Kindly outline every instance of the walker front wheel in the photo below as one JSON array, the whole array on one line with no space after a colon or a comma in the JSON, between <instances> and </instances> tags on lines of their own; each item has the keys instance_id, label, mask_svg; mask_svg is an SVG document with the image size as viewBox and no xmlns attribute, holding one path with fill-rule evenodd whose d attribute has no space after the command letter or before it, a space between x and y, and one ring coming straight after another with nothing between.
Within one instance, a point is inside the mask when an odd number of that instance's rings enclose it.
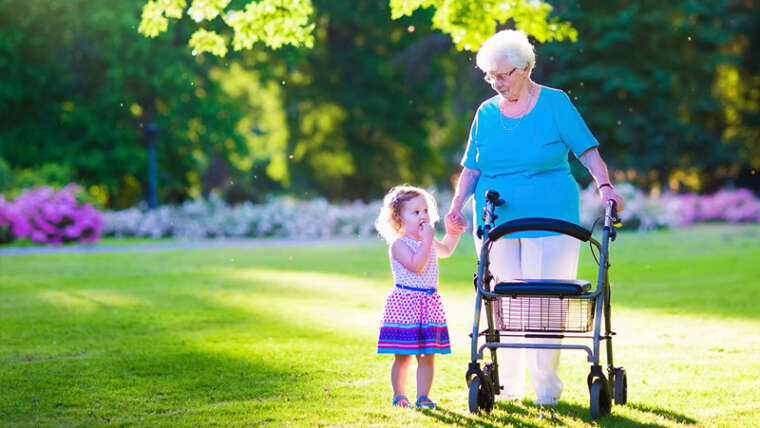
<instances>
[{"instance_id":1,"label":"walker front wheel","mask_svg":"<svg viewBox=\"0 0 760 428\"><path fill-rule=\"evenodd\" d=\"M469 386L469 395L468 399L469 411L474 414L479 414L478 399L478 394L480 387L480 379L477 375L470 380Z\"/></svg>"},{"instance_id":2,"label":"walker front wheel","mask_svg":"<svg viewBox=\"0 0 760 428\"><path fill-rule=\"evenodd\" d=\"M606 379L597 377L594 380L591 385L590 392L590 411L592 419L597 419L611 412L611 401Z\"/></svg>"}]
</instances>

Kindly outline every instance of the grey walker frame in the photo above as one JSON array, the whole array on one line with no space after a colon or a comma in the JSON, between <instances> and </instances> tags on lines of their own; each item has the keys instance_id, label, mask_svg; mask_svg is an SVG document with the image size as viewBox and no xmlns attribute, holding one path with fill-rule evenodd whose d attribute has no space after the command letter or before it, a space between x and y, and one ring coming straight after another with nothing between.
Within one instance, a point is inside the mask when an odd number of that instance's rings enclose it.
<instances>
[{"instance_id":1,"label":"grey walker frame","mask_svg":"<svg viewBox=\"0 0 760 428\"><path fill-rule=\"evenodd\" d=\"M610 288L608 276L609 262L609 242L616 239L615 224L617 220L614 202L608 201L605 207L604 222L601 242L594 239L588 230L572 223L548 218L526 218L509 221L494 228L495 208L503 203L497 192L488 190L486 194L486 203L483 212L484 225L478 231L478 235L483 239L475 281L476 295L473 328L471 335L471 360L465 377L469 388L469 409L472 413L489 412L493 409L495 395L501 392L498 375L497 348L554 349L585 350L591 367L587 380L590 396L590 411L592 419L596 419L611 411L611 403L622 404L627 403L627 376L624 368L613 366L611 317L610 310ZM591 292L589 282L581 280L538 280L524 279L498 283L491 286L494 279L489 270L489 254L492 243L509 234L528 230L535 231L551 231L571 236L596 248L600 254L596 288ZM541 300L548 299L560 300L562 314L554 314L553 320L566 318L565 308L571 303L588 311L588 321L579 325L569 326L511 329L522 334L500 332L494 318L494 307L497 299L516 298ZM592 339L592 346L577 344L501 343L501 337ZM606 341L607 377L603 372L600 363L600 341ZM481 369L479 360L483 360L486 347L490 350L491 361ZM487 329L480 331L481 310L485 306ZM592 335L565 334L569 332L589 333L592 324L594 329ZM478 347L478 339L482 335L486 341ZM544 318L529 315L531 321ZM602 332L602 316L604 320L604 328Z\"/></svg>"}]
</instances>

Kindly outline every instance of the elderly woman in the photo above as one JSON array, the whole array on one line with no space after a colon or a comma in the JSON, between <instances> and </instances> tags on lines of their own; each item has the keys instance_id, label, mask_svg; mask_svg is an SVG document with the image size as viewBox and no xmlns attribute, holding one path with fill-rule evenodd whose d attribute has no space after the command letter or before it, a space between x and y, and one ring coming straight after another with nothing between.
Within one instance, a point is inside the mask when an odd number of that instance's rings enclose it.
<instances>
[{"instance_id":1,"label":"elderly woman","mask_svg":"<svg viewBox=\"0 0 760 428\"><path fill-rule=\"evenodd\" d=\"M535 60L534 48L522 31L506 30L495 34L484 43L477 55L476 64L485 74L484 78L497 94L480 104L473 121L466 150L461 162L462 168L448 216L451 221L461 226L467 224L462 212L463 203L474 193L475 197L473 202L476 226L480 226L485 190L492 189L498 191L505 204L497 208L498 223L524 217L548 217L579 224L579 188L571 173L568 161L568 151L572 152L588 170L595 181L603 201L614 200L618 210L623 210L623 202L611 183L606 166L597 149L599 144L566 94L560 90L540 85L530 79ZM491 270L499 280L523 278L576 279L580 242L574 238L552 232L518 232L496 242L491 251ZM504 389L498 398L522 400L526 357L536 396L536 404L549 405L556 404L563 387L557 373L559 364L559 350L543 349L499 349L499 377ZM476 247L482 243L476 237Z\"/></svg>"}]
</instances>

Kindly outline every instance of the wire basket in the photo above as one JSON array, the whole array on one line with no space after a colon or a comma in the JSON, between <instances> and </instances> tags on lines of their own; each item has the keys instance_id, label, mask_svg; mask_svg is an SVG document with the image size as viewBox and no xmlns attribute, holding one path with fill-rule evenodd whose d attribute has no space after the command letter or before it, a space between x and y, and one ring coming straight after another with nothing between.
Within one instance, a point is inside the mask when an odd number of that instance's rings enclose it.
<instances>
[{"instance_id":1,"label":"wire basket","mask_svg":"<svg viewBox=\"0 0 760 428\"><path fill-rule=\"evenodd\" d=\"M542 332L590 332L593 326L595 299L566 297L501 297L494 302L495 321L497 329L507 331Z\"/></svg>"}]
</instances>

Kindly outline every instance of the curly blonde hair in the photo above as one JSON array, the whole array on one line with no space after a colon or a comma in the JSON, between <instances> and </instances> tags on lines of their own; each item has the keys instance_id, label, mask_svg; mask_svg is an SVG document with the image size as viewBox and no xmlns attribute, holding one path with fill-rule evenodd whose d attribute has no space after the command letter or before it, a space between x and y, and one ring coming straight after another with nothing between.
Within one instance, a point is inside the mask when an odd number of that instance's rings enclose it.
<instances>
[{"instance_id":1,"label":"curly blonde hair","mask_svg":"<svg viewBox=\"0 0 760 428\"><path fill-rule=\"evenodd\" d=\"M401 235L401 212L404 203L417 197L421 196L425 198L431 225L434 225L440 218L438 213L436 200L429 192L421 188L404 184L393 187L384 197L383 204L379 214L375 222L375 227L378 232L385 241L390 244Z\"/></svg>"}]
</instances>

